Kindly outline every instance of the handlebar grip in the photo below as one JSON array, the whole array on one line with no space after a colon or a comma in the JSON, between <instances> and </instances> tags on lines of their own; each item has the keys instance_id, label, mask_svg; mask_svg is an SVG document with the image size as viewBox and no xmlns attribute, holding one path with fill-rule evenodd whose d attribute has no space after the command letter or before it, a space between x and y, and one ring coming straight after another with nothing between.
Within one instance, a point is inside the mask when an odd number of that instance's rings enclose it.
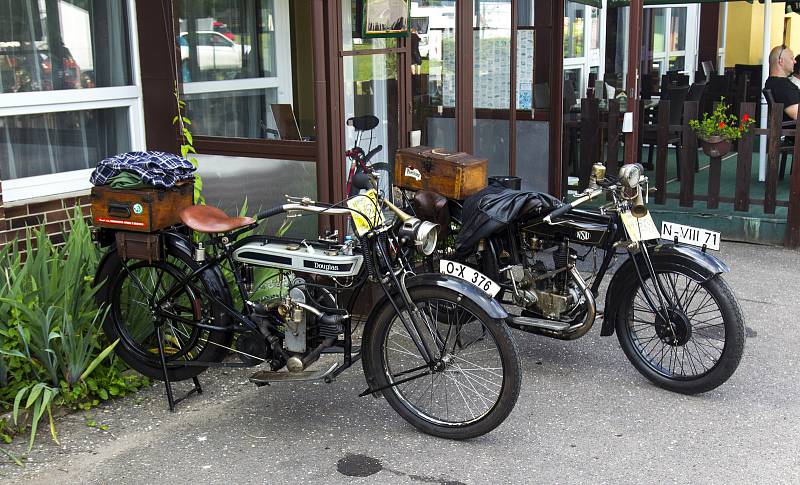
<instances>
[{"instance_id":1,"label":"handlebar grip","mask_svg":"<svg viewBox=\"0 0 800 485\"><path fill-rule=\"evenodd\" d=\"M573 207L573 203L569 203L561 206L551 212L544 218L545 222L550 223L554 217L556 218L570 211Z\"/></svg>"},{"instance_id":2,"label":"handlebar grip","mask_svg":"<svg viewBox=\"0 0 800 485\"><path fill-rule=\"evenodd\" d=\"M256 215L256 219L259 220L265 219L281 213L285 211L284 206L282 205L265 210L261 212Z\"/></svg>"},{"instance_id":3,"label":"handlebar grip","mask_svg":"<svg viewBox=\"0 0 800 485\"><path fill-rule=\"evenodd\" d=\"M366 163L374 156L382 150L382 145L378 145L378 146L371 150L366 154L364 158L364 162Z\"/></svg>"}]
</instances>

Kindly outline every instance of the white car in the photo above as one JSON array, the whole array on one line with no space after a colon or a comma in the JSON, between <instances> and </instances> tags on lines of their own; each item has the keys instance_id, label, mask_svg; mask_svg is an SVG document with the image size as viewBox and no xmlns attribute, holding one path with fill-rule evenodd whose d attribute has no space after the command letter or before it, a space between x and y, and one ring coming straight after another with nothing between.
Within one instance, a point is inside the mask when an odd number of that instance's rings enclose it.
<instances>
[{"instance_id":1,"label":"white car","mask_svg":"<svg viewBox=\"0 0 800 485\"><path fill-rule=\"evenodd\" d=\"M196 35L197 43L197 65L201 71L212 70L241 70L243 57L249 54L250 46L236 43L221 33L213 31L197 31ZM190 51L187 32L181 32L179 41L181 52L181 60L186 61L190 56Z\"/></svg>"}]
</instances>

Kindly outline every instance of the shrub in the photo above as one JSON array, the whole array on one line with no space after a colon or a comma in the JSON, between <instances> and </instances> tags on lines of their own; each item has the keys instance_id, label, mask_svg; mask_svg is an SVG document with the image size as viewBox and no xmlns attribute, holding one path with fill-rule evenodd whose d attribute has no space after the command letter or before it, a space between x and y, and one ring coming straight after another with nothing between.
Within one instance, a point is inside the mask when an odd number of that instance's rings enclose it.
<instances>
[{"instance_id":1,"label":"shrub","mask_svg":"<svg viewBox=\"0 0 800 485\"><path fill-rule=\"evenodd\" d=\"M125 369L121 361L109 357L116 343L103 342L101 323L106 311L97 307L94 297L97 289L93 287L93 279L99 258L99 252L91 241L89 228L80 210L76 208L62 246L52 244L43 226L29 231L23 243L16 241L0 249L2 268L0 275L0 409L13 409L14 424L19 427L31 424L30 448L33 444L40 419L47 413L53 438L57 439L52 417L52 405L87 409L110 397L123 395L144 385L147 380L138 376L122 376ZM30 410L21 421L22 409Z\"/></svg>"}]
</instances>

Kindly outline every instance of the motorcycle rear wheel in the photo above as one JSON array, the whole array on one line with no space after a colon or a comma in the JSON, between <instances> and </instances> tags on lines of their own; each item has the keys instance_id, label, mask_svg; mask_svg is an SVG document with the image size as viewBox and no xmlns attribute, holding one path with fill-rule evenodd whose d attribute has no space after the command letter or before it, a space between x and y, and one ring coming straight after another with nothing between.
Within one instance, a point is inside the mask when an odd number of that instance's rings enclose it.
<instances>
[{"instance_id":1,"label":"motorcycle rear wheel","mask_svg":"<svg viewBox=\"0 0 800 485\"><path fill-rule=\"evenodd\" d=\"M630 361L639 372L660 387L683 394L696 394L712 390L728 380L737 368L742 356L745 338L744 320L740 306L726 283L719 274L706 281L698 281L681 269L657 272L671 298L678 301L679 309L668 314L669 322L651 310L644 299L640 281L633 279L630 286L620 296L626 302L620 310L616 325L616 331L621 347ZM652 279L646 279L647 287L654 291Z\"/></svg>"},{"instance_id":2,"label":"motorcycle rear wheel","mask_svg":"<svg viewBox=\"0 0 800 485\"><path fill-rule=\"evenodd\" d=\"M470 439L487 433L502 423L514 407L520 391L521 370L512 336L504 322L492 318L476 304L447 289L435 287L417 287L410 290L412 300L430 323L430 329L424 336L437 361L436 369L428 368L401 321L391 305L385 304L372 324L365 331L363 346L365 374L372 389L397 384L382 391L387 401L405 420L425 433L449 439ZM406 382L402 380L425 372L431 374Z\"/></svg>"},{"instance_id":3,"label":"motorcycle rear wheel","mask_svg":"<svg viewBox=\"0 0 800 485\"><path fill-rule=\"evenodd\" d=\"M196 376L206 370L206 366L188 366L185 362L221 362L227 354L231 338L229 333L205 330L174 320L162 318L160 322L151 312L148 306L151 299L163 296L165 290L198 265L191 258L178 251L168 247L165 261L157 262L117 260L114 270L108 273L117 275L109 279L108 312L103 323L103 330L109 341L120 340L115 350L118 356L131 367L149 378L163 380L164 376L158 351L156 324L161 325L161 343L164 350L168 376L171 381L185 380ZM187 283L168 304L177 317L195 321L213 315L216 321L221 321L221 310Z\"/></svg>"}]
</instances>

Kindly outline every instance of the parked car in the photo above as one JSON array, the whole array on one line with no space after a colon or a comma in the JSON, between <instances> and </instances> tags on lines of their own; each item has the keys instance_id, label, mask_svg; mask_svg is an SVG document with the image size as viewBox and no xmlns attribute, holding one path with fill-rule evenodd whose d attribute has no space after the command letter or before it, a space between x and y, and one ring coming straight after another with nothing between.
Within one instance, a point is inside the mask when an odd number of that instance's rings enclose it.
<instances>
[{"instance_id":1,"label":"parked car","mask_svg":"<svg viewBox=\"0 0 800 485\"><path fill-rule=\"evenodd\" d=\"M247 45L238 44L222 33L213 31L199 31L195 33L197 41L197 65L200 71L217 70L240 70L243 65L243 60L249 54L251 47ZM186 62L190 56L190 49L187 32L181 32L179 39L182 62Z\"/></svg>"}]
</instances>

